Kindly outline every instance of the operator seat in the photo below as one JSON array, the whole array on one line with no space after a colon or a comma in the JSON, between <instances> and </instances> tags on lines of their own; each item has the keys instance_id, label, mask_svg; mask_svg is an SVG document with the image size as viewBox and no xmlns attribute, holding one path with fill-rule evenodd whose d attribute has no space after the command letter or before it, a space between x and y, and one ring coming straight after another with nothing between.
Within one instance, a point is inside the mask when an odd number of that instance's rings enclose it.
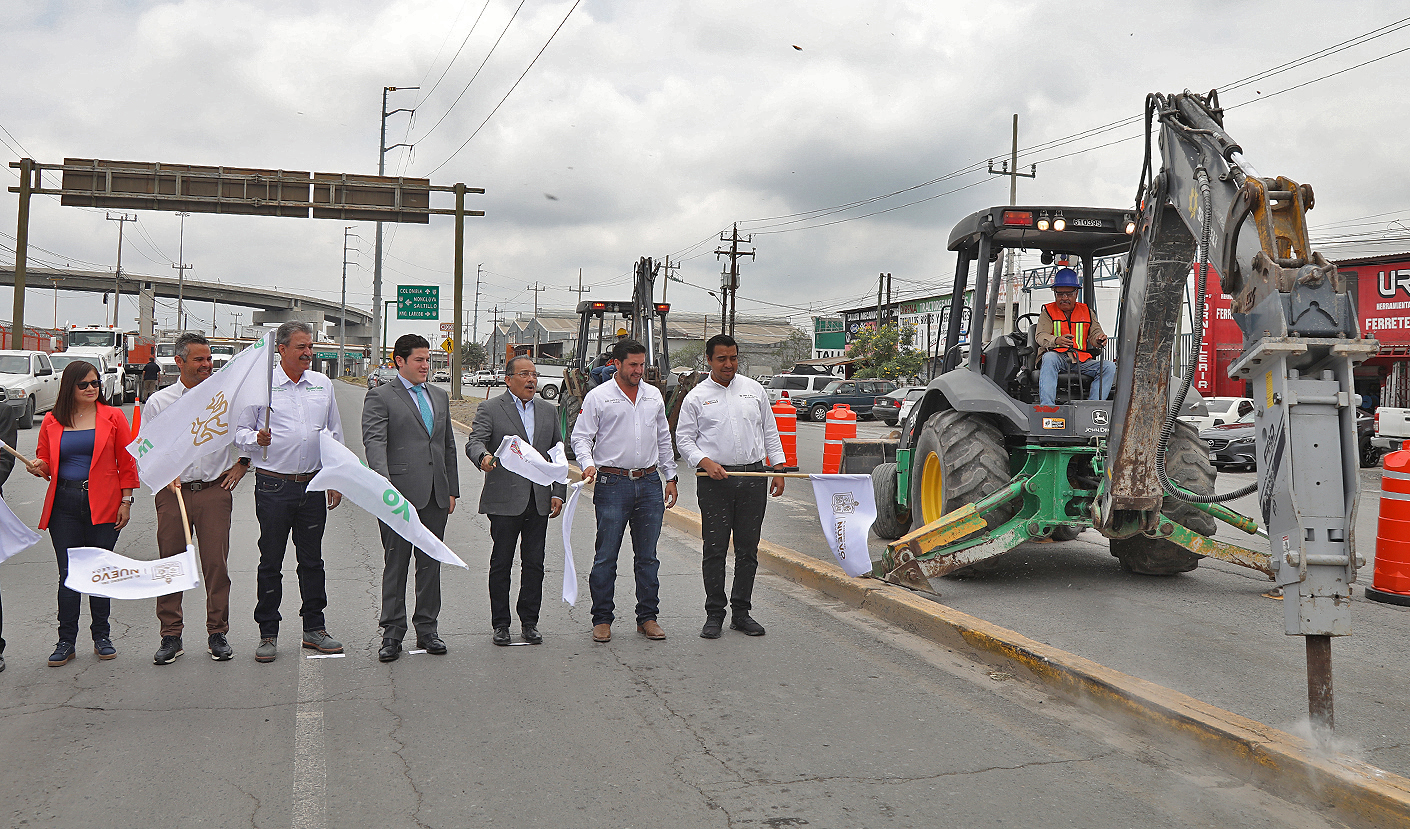
<instances>
[{"instance_id":1,"label":"operator seat","mask_svg":"<svg viewBox=\"0 0 1410 829\"><path fill-rule=\"evenodd\" d=\"M1036 324L1031 324L1028 330L1025 354L1025 370L1026 386L1030 403L1039 403L1038 393L1041 374L1039 349L1036 338ZM1093 379L1074 371L1061 371L1058 375L1057 391L1055 399L1057 404L1086 399ZM1100 358L1100 351L1093 355Z\"/></svg>"}]
</instances>

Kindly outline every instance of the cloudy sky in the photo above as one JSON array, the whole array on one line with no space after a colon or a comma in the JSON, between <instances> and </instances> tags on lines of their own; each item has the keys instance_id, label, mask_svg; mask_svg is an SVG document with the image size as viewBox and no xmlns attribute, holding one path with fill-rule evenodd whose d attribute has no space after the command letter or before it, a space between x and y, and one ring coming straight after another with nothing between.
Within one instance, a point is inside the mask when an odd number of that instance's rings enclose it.
<instances>
[{"instance_id":1,"label":"cloudy sky","mask_svg":"<svg viewBox=\"0 0 1410 829\"><path fill-rule=\"evenodd\" d=\"M416 108L388 119L388 144L415 144L387 153L387 171L486 188L471 204L488 215L467 222L468 309L476 264L483 264L479 327L482 337L495 306L511 315L532 309L535 283L542 307L571 307L580 268L591 298L629 297L631 265L641 256L680 258L680 279L709 289L719 285L718 234L734 222L753 237L757 260L743 260L739 312L806 316L864 303L880 271L892 272L898 292L924 294L947 282L954 265L944 240L959 217L1008 198L1007 179L984 172L984 160L1008 155L1012 114L1020 115L1020 167L1038 163L1037 179L1020 179L1019 201L1127 206L1133 197L1142 149L1139 124L1098 129L1140 114L1146 92L1222 88L1227 127L1263 175L1286 175L1316 188L1315 232L1333 257L1406 249L1403 80L1410 61L1410 22L1405 4L1278 2L1061 3L1057 2L700 2L649 0L330 0L326 2L84 2L0 0L0 153L57 164L66 156L359 173L375 173L382 87L420 86L390 95L388 108ZM345 222L194 214L186 220L184 253L192 278L338 297ZM39 197L31 215L31 263L112 269L118 223ZM440 284L449 321L453 221L438 216L428 226L387 226L384 284ZM170 276L178 254L178 218L145 210L126 231L125 271ZM358 224L348 279L349 303L371 306L374 228ZM58 322L100 322L104 307L96 295L59 296ZM667 298L677 308L706 312L718 307L704 289L672 282ZM12 261L17 204L11 194L0 200L0 261ZM55 313L51 291L28 290L27 320L48 325ZM1244 85L1236 83L1305 57L1314 58ZM209 305L192 309L193 325L209 326ZM216 323L227 333L235 311L221 306ZM9 289L0 288L0 316L8 317Z\"/></svg>"}]
</instances>

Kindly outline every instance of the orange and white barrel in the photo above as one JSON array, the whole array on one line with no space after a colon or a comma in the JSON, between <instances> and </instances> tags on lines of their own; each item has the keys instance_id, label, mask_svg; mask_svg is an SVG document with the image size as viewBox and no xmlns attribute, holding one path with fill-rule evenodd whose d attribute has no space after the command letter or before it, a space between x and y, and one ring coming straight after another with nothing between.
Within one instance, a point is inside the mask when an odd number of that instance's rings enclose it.
<instances>
[{"instance_id":1,"label":"orange and white barrel","mask_svg":"<svg viewBox=\"0 0 1410 829\"><path fill-rule=\"evenodd\" d=\"M1376 543L1373 586L1365 589L1367 599L1410 607L1410 450L1403 449L1385 455L1382 476L1382 493Z\"/></svg>"},{"instance_id":2,"label":"orange and white barrel","mask_svg":"<svg viewBox=\"0 0 1410 829\"><path fill-rule=\"evenodd\" d=\"M797 447L796 410L786 399L780 399L772 408L785 457L785 463L786 471L798 471Z\"/></svg>"},{"instance_id":3,"label":"orange and white barrel","mask_svg":"<svg viewBox=\"0 0 1410 829\"><path fill-rule=\"evenodd\" d=\"M826 416L823 455L823 472L827 474L835 474L839 472L843 455L843 440L856 438L857 417L847 404L838 403Z\"/></svg>"}]
</instances>

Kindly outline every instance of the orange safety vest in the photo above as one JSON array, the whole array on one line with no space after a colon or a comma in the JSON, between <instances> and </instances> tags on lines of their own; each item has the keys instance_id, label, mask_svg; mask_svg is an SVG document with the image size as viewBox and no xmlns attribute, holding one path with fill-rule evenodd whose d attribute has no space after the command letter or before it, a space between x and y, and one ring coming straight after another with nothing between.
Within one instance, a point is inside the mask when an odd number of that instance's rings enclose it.
<instances>
[{"instance_id":1,"label":"orange safety vest","mask_svg":"<svg viewBox=\"0 0 1410 829\"><path fill-rule=\"evenodd\" d=\"M1044 309L1053 322L1053 335L1058 336L1072 336L1074 344L1073 351L1077 362L1084 362L1093 357L1086 349L1088 335L1092 324L1089 307L1083 303L1076 303L1072 317L1068 318L1061 310L1056 302L1045 304ZM1068 352L1068 347L1050 349L1059 352Z\"/></svg>"}]
</instances>

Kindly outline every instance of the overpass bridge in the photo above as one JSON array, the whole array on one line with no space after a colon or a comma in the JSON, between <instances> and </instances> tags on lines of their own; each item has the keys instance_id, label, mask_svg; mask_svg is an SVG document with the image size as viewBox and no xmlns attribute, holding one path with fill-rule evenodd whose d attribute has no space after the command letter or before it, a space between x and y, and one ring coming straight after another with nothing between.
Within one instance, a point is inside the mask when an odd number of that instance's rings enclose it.
<instances>
[{"instance_id":1,"label":"overpass bridge","mask_svg":"<svg viewBox=\"0 0 1410 829\"><path fill-rule=\"evenodd\" d=\"M333 323L325 332L336 339L342 310L340 304L304 295L276 291L260 287L250 287L185 279L180 289L184 301L233 305L255 309L252 322L257 325L295 320L307 321L321 331L326 323ZM124 272L117 284L122 295L138 297L139 321L138 332L146 337L155 334L155 297L177 299L179 279ZM114 291L115 279L113 272L27 267L26 272L26 288L108 293ZM346 334L349 345L372 345L375 341L371 311L350 305L346 309ZM14 286L14 269L0 267L0 285Z\"/></svg>"}]
</instances>

